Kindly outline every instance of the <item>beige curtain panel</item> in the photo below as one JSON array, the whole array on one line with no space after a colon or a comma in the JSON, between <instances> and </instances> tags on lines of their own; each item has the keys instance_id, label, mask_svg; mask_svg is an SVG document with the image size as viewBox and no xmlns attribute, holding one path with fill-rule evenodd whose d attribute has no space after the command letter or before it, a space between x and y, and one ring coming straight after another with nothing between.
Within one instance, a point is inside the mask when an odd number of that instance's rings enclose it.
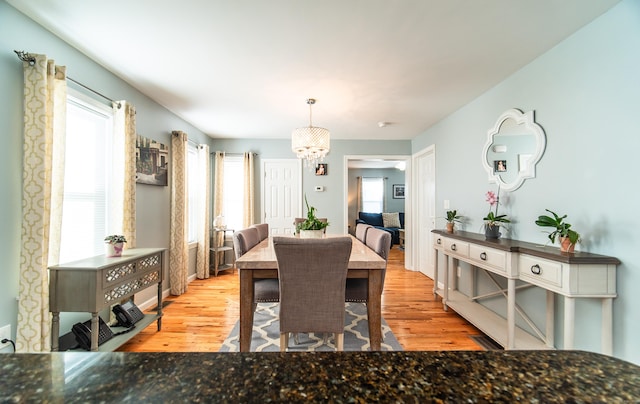
<instances>
[{"instance_id":1,"label":"beige curtain panel","mask_svg":"<svg viewBox=\"0 0 640 404\"><path fill-rule=\"evenodd\" d=\"M187 197L187 180L186 176L187 172L186 160L187 146L187 134L181 131L173 131L171 144L172 146L172 164L173 174L171 177L171 221L170 226L171 230L170 241L169 271L170 291L171 295L180 295L186 292L188 288L187 276L188 274L188 254L187 231L188 220Z\"/></svg>"},{"instance_id":2,"label":"beige curtain panel","mask_svg":"<svg viewBox=\"0 0 640 404\"><path fill-rule=\"evenodd\" d=\"M210 162L209 147L206 145L199 145L198 150L198 166L199 174L198 195L199 199L197 205L200 212L198 216L202 218L200 225L197 230L197 239L198 245L196 259L196 278L203 279L209 278L210 244L210 231L212 222L210 216L209 210L210 202Z\"/></svg>"},{"instance_id":3,"label":"beige curtain panel","mask_svg":"<svg viewBox=\"0 0 640 404\"><path fill-rule=\"evenodd\" d=\"M254 154L250 152L245 152L243 157L244 173L244 197L245 197L243 209L243 225L245 229L254 223Z\"/></svg>"}]
</instances>

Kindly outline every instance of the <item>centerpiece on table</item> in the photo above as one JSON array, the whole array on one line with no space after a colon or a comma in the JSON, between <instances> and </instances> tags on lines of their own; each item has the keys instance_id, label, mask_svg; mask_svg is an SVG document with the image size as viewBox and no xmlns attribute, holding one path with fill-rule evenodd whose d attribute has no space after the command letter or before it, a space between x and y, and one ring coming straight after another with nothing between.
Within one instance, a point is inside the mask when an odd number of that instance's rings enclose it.
<instances>
[{"instance_id":1,"label":"centerpiece on table","mask_svg":"<svg viewBox=\"0 0 640 404\"><path fill-rule=\"evenodd\" d=\"M490 205L490 211L483 219L485 222L485 237L489 239L497 239L501 237L500 226L504 226L510 222L506 214L498 215L499 198L499 187L497 194L489 190L486 194L486 200ZM492 210L495 205L495 212Z\"/></svg>"},{"instance_id":2,"label":"centerpiece on table","mask_svg":"<svg viewBox=\"0 0 640 404\"><path fill-rule=\"evenodd\" d=\"M106 241L106 257L120 257L124 248L124 245L127 241L124 235L110 235L104 238L105 243Z\"/></svg>"},{"instance_id":3,"label":"centerpiece on table","mask_svg":"<svg viewBox=\"0 0 640 404\"><path fill-rule=\"evenodd\" d=\"M296 229L296 233L300 233L299 234L301 238L322 238L325 232L326 227L330 224L328 222L319 220L315 215L316 209L315 207L309 205L305 194L305 202L307 209L307 218L303 221L297 224Z\"/></svg>"}]
</instances>

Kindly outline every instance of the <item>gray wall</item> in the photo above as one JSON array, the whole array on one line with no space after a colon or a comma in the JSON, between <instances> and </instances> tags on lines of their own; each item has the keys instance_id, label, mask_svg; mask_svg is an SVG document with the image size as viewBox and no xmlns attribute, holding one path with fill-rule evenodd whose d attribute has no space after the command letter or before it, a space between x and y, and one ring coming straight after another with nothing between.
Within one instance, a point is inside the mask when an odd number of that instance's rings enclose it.
<instances>
[{"instance_id":1,"label":"gray wall","mask_svg":"<svg viewBox=\"0 0 640 404\"><path fill-rule=\"evenodd\" d=\"M617 274L618 297L614 301L614 356L640 364L640 346L637 342L640 331L638 312L640 305L640 257L638 252L640 221L638 214L640 191L637 185L638 166L635 160L640 149L640 125L637 118L640 105L640 1L626 0L478 98L413 140L414 153L432 144L436 145L436 184L437 216L444 217L443 200L450 200L452 209L457 209L466 219L465 231L481 232L483 218L489 210L484 195L489 190L496 191L496 186L489 183L481 162L481 150L487 138L487 132L506 109L535 110L537 121L547 133L547 148L537 168L537 177L526 181L521 188L511 193L501 193L501 211L514 220L507 237L544 244L547 236L533 222L547 208L568 216L567 220L583 235L579 250L618 257L622 262ZM600 351L600 302L582 298L577 304L576 349ZM518 302L533 310L534 318L544 323L544 294L532 291L518 294ZM556 342L562 347L563 299L556 299Z\"/></svg>"}]
</instances>

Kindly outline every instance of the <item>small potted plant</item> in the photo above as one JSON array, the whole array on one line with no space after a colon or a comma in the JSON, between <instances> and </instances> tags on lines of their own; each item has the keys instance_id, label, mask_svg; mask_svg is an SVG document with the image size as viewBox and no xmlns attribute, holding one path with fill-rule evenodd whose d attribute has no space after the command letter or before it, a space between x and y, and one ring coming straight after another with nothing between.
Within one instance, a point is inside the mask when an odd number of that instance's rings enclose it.
<instances>
[{"instance_id":1,"label":"small potted plant","mask_svg":"<svg viewBox=\"0 0 640 404\"><path fill-rule=\"evenodd\" d=\"M304 221L299 223L296 227L296 233L299 233L301 238L321 238L325 232L325 228L330 224L328 222L319 220L315 215L316 208L312 206L309 206L306 195L305 196L305 202L307 209L307 217Z\"/></svg>"},{"instance_id":2,"label":"small potted plant","mask_svg":"<svg viewBox=\"0 0 640 404\"><path fill-rule=\"evenodd\" d=\"M511 223L506 214L498 215L499 195L499 189L497 194L489 190L486 195L487 196L486 200L490 205L490 211L483 219L485 222L485 237L495 239L499 238L501 234L499 230L500 226L503 226L507 223ZM492 211L493 206L495 206L495 212Z\"/></svg>"},{"instance_id":3,"label":"small potted plant","mask_svg":"<svg viewBox=\"0 0 640 404\"><path fill-rule=\"evenodd\" d=\"M105 237L104 241L106 242L106 257L121 257L124 245L127 241L124 235L110 235Z\"/></svg>"},{"instance_id":4,"label":"small potted plant","mask_svg":"<svg viewBox=\"0 0 640 404\"><path fill-rule=\"evenodd\" d=\"M554 243L557 236L559 240L561 251L573 253L575 246L580 240L580 234L571 228L571 224L563 221L568 216L566 215L560 216L548 209L544 209L553 215L553 217L546 215L540 215L535 222L536 225L543 227L551 227L556 229L548 234L549 240Z\"/></svg>"},{"instance_id":5,"label":"small potted plant","mask_svg":"<svg viewBox=\"0 0 640 404\"><path fill-rule=\"evenodd\" d=\"M446 212L446 222L447 220L446 226L447 232L452 233L453 233L454 229L454 224L461 221L462 216L458 215L456 210L450 210Z\"/></svg>"}]
</instances>

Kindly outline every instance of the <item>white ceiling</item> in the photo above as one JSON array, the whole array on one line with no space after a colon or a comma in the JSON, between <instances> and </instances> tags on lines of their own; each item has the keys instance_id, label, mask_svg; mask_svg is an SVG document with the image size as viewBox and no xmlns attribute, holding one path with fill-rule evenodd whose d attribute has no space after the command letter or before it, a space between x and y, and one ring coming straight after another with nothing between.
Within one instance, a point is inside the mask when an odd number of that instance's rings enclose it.
<instances>
[{"instance_id":1,"label":"white ceiling","mask_svg":"<svg viewBox=\"0 0 640 404\"><path fill-rule=\"evenodd\" d=\"M292 128L308 125L309 113L306 98L317 98L313 111L313 124L331 129L333 139L411 139L516 71L613 6L618 0L304 0L111 0L107 1L55 0L7 0L9 3L165 107L214 138L289 138ZM47 53L40 49L24 49L29 52ZM377 124L381 121L390 123L381 129ZM73 78L73 66L68 66L69 75Z\"/></svg>"}]
</instances>

